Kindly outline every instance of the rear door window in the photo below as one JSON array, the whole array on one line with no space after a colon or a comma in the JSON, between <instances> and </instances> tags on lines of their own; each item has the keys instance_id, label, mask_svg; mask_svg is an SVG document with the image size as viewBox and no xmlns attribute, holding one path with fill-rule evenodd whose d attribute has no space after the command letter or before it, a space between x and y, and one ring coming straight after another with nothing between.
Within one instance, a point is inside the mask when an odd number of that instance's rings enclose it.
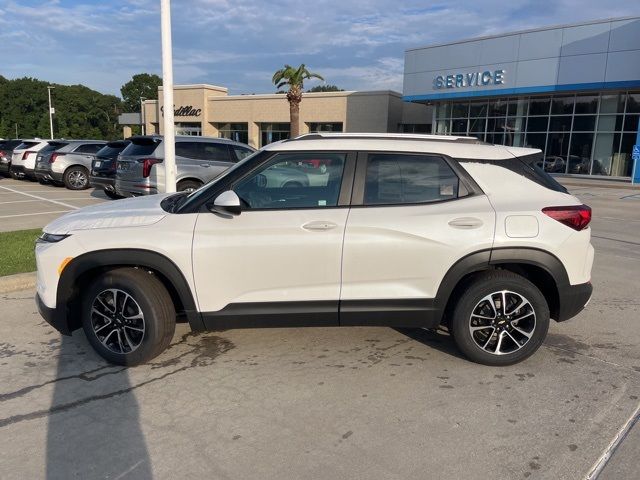
<instances>
[{"instance_id":1,"label":"rear door window","mask_svg":"<svg viewBox=\"0 0 640 480\"><path fill-rule=\"evenodd\" d=\"M459 197L459 179L444 159L436 156L408 154L376 154L368 155L365 183L364 200L364 205L393 205L427 203L453 199Z\"/></svg>"},{"instance_id":2,"label":"rear door window","mask_svg":"<svg viewBox=\"0 0 640 480\"><path fill-rule=\"evenodd\" d=\"M181 141L175 143L175 152L176 156L178 156L193 159L201 159L201 150L198 143L199 142Z\"/></svg>"},{"instance_id":3,"label":"rear door window","mask_svg":"<svg viewBox=\"0 0 640 480\"><path fill-rule=\"evenodd\" d=\"M200 143L201 149L201 159L211 161L231 162L229 147L227 144L219 143L209 143L204 142Z\"/></svg>"}]
</instances>

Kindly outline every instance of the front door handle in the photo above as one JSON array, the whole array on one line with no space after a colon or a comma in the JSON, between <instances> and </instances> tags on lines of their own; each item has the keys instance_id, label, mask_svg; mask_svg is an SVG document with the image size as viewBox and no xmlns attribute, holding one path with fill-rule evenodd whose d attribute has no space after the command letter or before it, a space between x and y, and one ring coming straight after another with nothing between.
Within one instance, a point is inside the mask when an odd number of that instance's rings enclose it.
<instances>
[{"instance_id":1,"label":"front door handle","mask_svg":"<svg viewBox=\"0 0 640 480\"><path fill-rule=\"evenodd\" d=\"M465 229L473 229L481 227L483 224L482 220L474 217L462 217L451 220L447 223L454 228Z\"/></svg>"},{"instance_id":2,"label":"front door handle","mask_svg":"<svg viewBox=\"0 0 640 480\"><path fill-rule=\"evenodd\" d=\"M338 226L337 224L327 221L314 221L306 224L301 227L304 229L310 231L324 231L332 229Z\"/></svg>"}]
</instances>

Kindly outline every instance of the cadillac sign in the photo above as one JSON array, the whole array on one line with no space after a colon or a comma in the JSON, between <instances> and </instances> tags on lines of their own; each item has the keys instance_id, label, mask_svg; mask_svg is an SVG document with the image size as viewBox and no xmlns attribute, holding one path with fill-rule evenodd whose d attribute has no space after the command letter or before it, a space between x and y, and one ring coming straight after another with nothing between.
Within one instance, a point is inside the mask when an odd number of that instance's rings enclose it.
<instances>
[{"instance_id":1,"label":"cadillac sign","mask_svg":"<svg viewBox=\"0 0 640 480\"><path fill-rule=\"evenodd\" d=\"M454 88L475 87L480 87L492 85L500 85L504 84L505 70L500 68L499 70L467 73L461 73L445 75L439 75L435 77L433 84L435 89L441 89L445 88L450 89Z\"/></svg>"}]
</instances>

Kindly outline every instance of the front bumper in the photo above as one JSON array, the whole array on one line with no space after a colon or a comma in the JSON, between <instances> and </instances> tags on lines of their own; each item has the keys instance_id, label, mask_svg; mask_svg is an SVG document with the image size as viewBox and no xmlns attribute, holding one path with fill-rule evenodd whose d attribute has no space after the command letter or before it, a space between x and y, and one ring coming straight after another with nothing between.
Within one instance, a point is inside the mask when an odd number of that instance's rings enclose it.
<instances>
[{"instance_id":1,"label":"front bumper","mask_svg":"<svg viewBox=\"0 0 640 480\"><path fill-rule=\"evenodd\" d=\"M568 320L574 317L583 310L590 300L592 295L593 289L591 282L587 282L587 283L575 285L569 285L558 289L559 297L559 305L558 314L556 320L560 322Z\"/></svg>"},{"instance_id":2,"label":"front bumper","mask_svg":"<svg viewBox=\"0 0 640 480\"><path fill-rule=\"evenodd\" d=\"M58 306L54 308L47 307L41 299L39 294L36 294L35 301L40 315L54 328L64 335L71 335L71 334L66 317L66 309L62 308L62 309Z\"/></svg>"}]
</instances>

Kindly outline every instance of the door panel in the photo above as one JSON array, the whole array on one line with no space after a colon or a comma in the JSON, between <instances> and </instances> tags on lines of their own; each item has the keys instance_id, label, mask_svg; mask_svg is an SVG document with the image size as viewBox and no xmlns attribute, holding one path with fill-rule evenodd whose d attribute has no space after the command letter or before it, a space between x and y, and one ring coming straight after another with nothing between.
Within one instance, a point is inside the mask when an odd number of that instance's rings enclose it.
<instances>
[{"instance_id":1,"label":"door panel","mask_svg":"<svg viewBox=\"0 0 640 480\"><path fill-rule=\"evenodd\" d=\"M200 311L205 312L219 311L231 304L265 302L312 302L335 301L335 323L336 325L340 283L342 242L348 212L346 208L243 211L238 217L226 218L207 212L198 215L193 244L193 269Z\"/></svg>"},{"instance_id":2,"label":"door panel","mask_svg":"<svg viewBox=\"0 0 640 480\"><path fill-rule=\"evenodd\" d=\"M384 299L429 299L435 297L440 282L448 270L457 260L472 252L492 247L495 222L495 214L486 196L479 195L446 202L420 205L390 206L372 206L352 208L345 234L343 266L343 280L341 300Z\"/></svg>"}]
</instances>

